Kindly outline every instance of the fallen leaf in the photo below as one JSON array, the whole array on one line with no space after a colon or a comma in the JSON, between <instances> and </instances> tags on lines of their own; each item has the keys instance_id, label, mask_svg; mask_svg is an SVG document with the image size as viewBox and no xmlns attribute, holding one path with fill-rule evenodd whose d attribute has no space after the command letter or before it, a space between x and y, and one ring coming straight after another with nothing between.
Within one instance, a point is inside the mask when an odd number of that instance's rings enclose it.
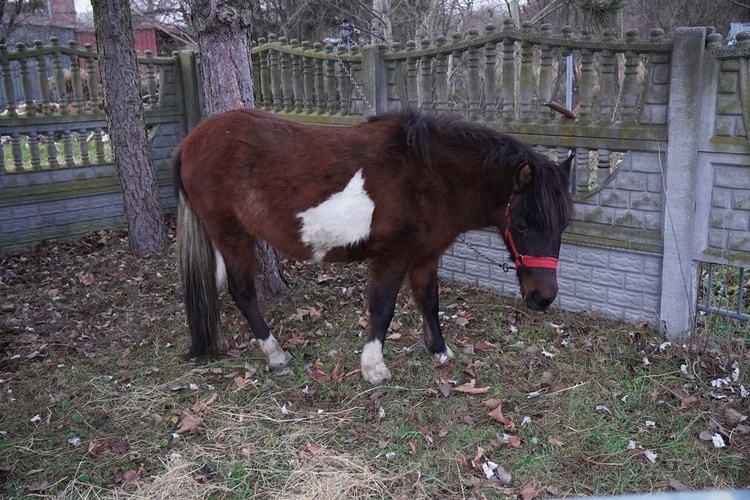
<instances>
[{"instance_id":1,"label":"fallen leaf","mask_svg":"<svg viewBox=\"0 0 750 500\"><path fill-rule=\"evenodd\" d=\"M529 483L522 488L519 494L523 500L532 500L538 495L538 491L536 487L533 483Z\"/></svg>"},{"instance_id":2,"label":"fallen leaf","mask_svg":"<svg viewBox=\"0 0 750 500\"><path fill-rule=\"evenodd\" d=\"M448 361L435 366L435 370L441 372L447 376L448 376L452 375L453 371L453 365L451 361L450 360Z\"/></svg>"},{"instance_id":3,"label":"fallen leaf","mask_svg":"<svg viewBox=\"0 0 750 500\"><path fill-rule=\"evenodd\" d=\"M89 272L90 273L83 273L79 274L79 281L85 286L90 286L94 284L95 280L94 276Z\"/></svg>"},{"instance_id":4,"label":"fallen leaf","mask_svg":"<svg viewBox=\"0 0 750 500\"><path fill-rule=\"evenodd\" d=\"M296 347L305 346L309 343L309 340L305 338L300 335L295 333L289 338L288 338L282 342L282 347L286 349L292 349Z\"/></svg>"},{"instance_id":5,"label":"fallen leaf","mask_svg":"<svg viewBox=\"0 0 750 500\"><path fill-rule=\"evenodd\" d=\"M515 431L515 423L513 417L505 417L502 413L501 405L498 405L495 409L488 413L489 416L495 420L503 424L505 429L511 432Z\"/></svg>"},{"instance_id":6,"label":"fallen leaf","mask_svg":"<svg viewBox=\"0 0 750 500\"><path fill-rule=\"evenodd\" d=\"M187 411L182 411L182 419L179 428L175 431L177 434L188 433L195 431L199 426L202 423L203 419L192 414Z\"/></svg>"},{"instance_id":7,"label":"fallen leaf","mask_svg":"<svg viewBox=\"0 0 750 500\"><path fill-rule=\"evenodd\" d=\"M456 324L457 325L463 327L469 324L469 319L465 317L459 317L454 320L454 321Z\"/></svg>"},{"instance_id":8,"label":"fallen leaf","mask_svg":"<svg viewBox=\"0 0 750 500\"><path fill-rule=\"evenodd\" d=\"M462 484L467 488L472 488L476 486L476 478L473 476L467 476L462 479Z\"/></svg>"},{"instance_id":9,"label":"fallen leaf","mask_svg":"<svg viewBox=\"0 0 750 500\"><path fill-rule=\"evenodd\" d=\"M460 465L465 468L469 468L471 467L466 458L463 454L459 453L458 454L456 458Z\"/></svg>"},{"instance_id":10,"label":"fallen leaf","mask_svg":"<svg viewBox=\"0 0 750 500\"><path fill-rule=\"evenodd\" d=\"M343 377L340 366L340 361L337 360L337 361L332 372L331 376L333 380L338 382L342 381Z\"/></svg>"},{"instance_id":11,"label":"fallen leaf","mask_svg":"<svg viewBox=\"0 0 750 500\"><path fill-rule=\"evenodd\" d=\"M517 448L522 444L522 441L520 437L516 436L509 436L508 440L507 441L512 447Z\"/></svg>"},{"instance_id":12,"label":"fallen leaf","mask_svg":"<svg viewBox=\"0 0 750 500\"><path fill-rule=\"evenodd\" d=\"M494 470L494 474L498 479L503 486L510 486L512 482L512 477L510 473L505 469L501 466L498 465Z\"/></svg>"},{"instance_id":13,"label":"fallen leaf","mask_svg":"<svg viewBox=\"0 0 750 500\"><path fill-rule=\"evenodd\" d=\"M700 402L699 398L696 396L689 396L681 399L680 406L681 409L690 409L695 408L699 406Z\"/></svg>"},{"instance_id":14,"label":"fallen leaf","mask_svg":"<svg viewBox=\"0 0 750 500\"><path fill-rule=\"evenodd\" d=\"M114 452L121 455L129 451L130 447L129 441L125 439L117 439L110 444L110 447L112 450Z\"/></svg>"},{"instance_id":15,"label":"fallen leaf","mask_svg":"<svg viewBox=\"0 0 750 500\"><path fill-rule=\"evenodd\" d=\"M329 375L322 371L319 362L314 365L310 365L306 368L309 376L314 380L320 382L328 382L332 379Z\"/></svg>"},{"instance_id":16,"label":"fallen leaf","mask_svg":"<svg viewBox=\"0 0 750 500\"><path fill-rule=\"evenodd\" d=\"M724 416L727 424L730 428L734 428L742 422L747 420L747 416L741 415L736 409L730 408L726 408Z\"/></svg>"},{"instance_id":17,"label":"fallen leaf","mask_svg":"<svg viewBox=\"0 0 750 500\"><path fill-rule=\"evenodd\" d=\"M712 441L713 437L713 433L709 431L705 430L699 433L699 439L705 441Z\"/></svg>"},{"instance_id":18,"label":"fallen leaf","mask_svg":"<svg viewBox=\"0 0 750 500\"><path fill-rule=\"evenodd\" d=\"M452 388L452 384L449 382L445 380L442 379L437 382L438 391L441 394L445 397L447 397L451 394Z\"/></svg>"},{"instance_id":19,"label":"fallen leaf","mask_svg":"<svg viewBox=\"0 0 750 500\"><path fill-rule=\"evenodd\" d=\"M214 393L208 398L203 399L196 403L192 408L192 412L197 414L202 413L208 410L208 408L212 403L216 401L218 394Z\"/></svg>"},{"instance_id":20,"label":"fallen leaf","mask_svg":"<svg viewBox=\"0 0 750 500\"><path fill-rule=\"evenodd\" d=\"M562 446L564 443L558 439L552 436L548 436L548 442L553 445L560 446Z\"/></svg>"},{"instance_id":21,"label":"fallen leaf","mask_svg":"<svg viewBox=\"0 0 750 500\"><path fill-rule=\"evenodd\" d=\"M501 402L500 400L493 398L492 398L485 400L483 403L485 407L489 410L493 410L499 406L500 406Z\"/></svg>"},{"instance_id":22,"label":"fallen leaf","mask_svg":"<svg viewBox=\"0 0 750 500\"><path fill-rule=\"evenodd\" d=\"M88 448L88 452L92 455L97 456L101 454L105 449L106 445L104 442L94 443L95 442L90 442Z\"/></svg>"},{"instance_id":23,"label":"fallen leaf","mask_svg":"<svg viewBox=\"0 0 750 500\"><path fill-rule=\"evenodd\" d=\"M416 441L417 440L413 439L409 442L409 449L410 447L409 454L411 455L415 455L416 453Z\"/></svg>"},{"instance_id":24,"label":"fallen leaf","mask_svg":"<svg viewBox=\"0 0 750 500\"><path fill-rule=\"evenodd\" d=\"M476 379L471 379L470 383L466 383L459 386L453 387L455 391L468 394L483 394L488 392L492 388L488 386L480 388L476 387Z\"/></svg>"},{"instance_id":25,"label":"fallen leaf","mask_svg":"<svg viewBox=\"0 0 750 500\"><path fill-rule=\"evenodd\" d=\"M300 455L304 458L313 458L323 453L325 448L325 447L314 442L308 442L306 446L300 451Z\"/></svg>"},{"instance_id":26,"label":"fallen leaf","mask_svg":"<svg viewBox=\"0 0 750 500\"><path fill-rule=\"evenodd\" d=\"M476 343L475 343L473 347L474 347L475 351L490 351L495 349L495 345L491 343L486 341L480 341Z\"/></svg>"},{"instance_id":27,"label":"fallen leaf","mask_svg":"<svg viewBox=\"0 0 750 500\"><path fill-rule=\"evenodd\" d=\"M134 482L140 480L140 476L138 472L134 470L129 470L124 472L121 478L121 483Z\"/></svg>"},{"instance_id":28,"label":"fallen leaf","mask_svg":"<svg viewBox=\"0 0 750 500\"><path fill-rule=\"evenodd\" d=\"M425 439L428 443L432 444L434 441L432 434L432 433L429 429L425 428L420 428L419 432Z\"/></svg>"},{"instance_id":29,"label":"fallen leaf","mask_svg":"<svg viewBox=\"0 0 750 500\"><path fill-rule=\"evenodd\" d=\"M45 480L39 480L41 481L36 481L30 484L27 488L28 491L32 493L40 492L48 488L49 487L49 483Z\"/></svg>"},{"instance_id":30,"label":"fallen leaf","mask_svg":"<svg viewBox=\"0 0 750 500\"><path fill-rule=\"evenodd\" d=\"M477 447L477 452L474 459L472 461L472 466L476 469L481 469L482 464L487 460L484 456L484 452L485 450L481 447Z\"/></svg>"},{"instance_id":31,"label":"fallen leaf","mask_svg":"<svg viewBox=\"0 0 750 500\"><path fill-rule=\"evenodd\" d=\"M249 385L254 386L252 379L247 378L240 376L234 378L234 382L236 387L234 392L236 392L243 389Z\"/></svg>"},{"instance_id":32,"label":"fallen leaf","mask_svg":"<svg viewBox=\"0 0 750 500\"><path fill-rule=\"evenodd\" d=\"M690 488L680 481L676 479L670 479L669 482L670 487L671 487L676 491L680 492L691 491L691 488Z\"/></svg>"}]
</instances>

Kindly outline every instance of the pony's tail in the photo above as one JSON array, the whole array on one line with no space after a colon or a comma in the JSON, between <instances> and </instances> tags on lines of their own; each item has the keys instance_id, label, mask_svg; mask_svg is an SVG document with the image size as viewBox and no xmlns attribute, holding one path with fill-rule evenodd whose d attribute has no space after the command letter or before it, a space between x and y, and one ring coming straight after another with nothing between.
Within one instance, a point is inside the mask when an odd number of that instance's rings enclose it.
<instances>
[{"instance_id":1,"label":"pony's tail","mask_svg":"<svg viewBox=\"0 0 750 500\"><path fill-rule=\"evenodd\" d=\"M226 351L226 342L220 334L219 307L219 295L216 277L216 258L213 245L206 234L201 222L193 211L182 184L180 173L181 165L181 152L178 148L174 161L174 176L175 188L178 202L177 237L177 262L182 282L188 327L191 335L191 346L187 356L191 358L209 354L214 355Z\"/></svg>"}]
</instances>

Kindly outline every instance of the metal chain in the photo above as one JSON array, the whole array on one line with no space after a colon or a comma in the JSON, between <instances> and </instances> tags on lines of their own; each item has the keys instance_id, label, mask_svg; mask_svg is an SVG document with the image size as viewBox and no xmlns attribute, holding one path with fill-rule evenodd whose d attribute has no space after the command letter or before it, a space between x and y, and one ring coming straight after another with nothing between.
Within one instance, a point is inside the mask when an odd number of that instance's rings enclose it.
<instances>
[{"instance_id":1,"label":"metal chain","mask_svg":"<svg viewBox=\"0 0 750 500\"><path fill-rule=\"evenodd\" d=\"M377 113L372 105L367 99L363 93L359 84L355 80L352 74L349 69L348 64L344 62L337 50L334 53L339 63L344 70L359 95L364 103L374 116Z\"/></svg>"},{"instance_id":2,"label":"metal chain","mask_svg":"<svg viewBox=\"0 0 750 500\"><path fill-rule=\"evenodd\" d=\"M460 235L458 239L464 244L474 251L477 256L501 268L503 272L508 273L511 269L515 269L515 266L510 265L506 262L501 262L487 256L483 253L475 246L466 240L464 236Z\"/></svg>"}]
</instances>

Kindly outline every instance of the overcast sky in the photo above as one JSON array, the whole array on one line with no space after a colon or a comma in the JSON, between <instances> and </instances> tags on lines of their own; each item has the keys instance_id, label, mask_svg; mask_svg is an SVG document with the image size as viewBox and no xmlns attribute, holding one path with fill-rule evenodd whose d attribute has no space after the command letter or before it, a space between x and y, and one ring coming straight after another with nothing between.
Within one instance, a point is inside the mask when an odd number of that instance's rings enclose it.
<instances>
[{"instance_id":1,"label":"overcast sky","mask_svg":"<svg viewBox=\"0 0 750 500\"><path fill-rule=\"evenodd\" d=\"M91 2L90 0L75 0L76 13L77 12L81 13L85 12L89 12L92 11Z\"/></svg>"}]
</instances>

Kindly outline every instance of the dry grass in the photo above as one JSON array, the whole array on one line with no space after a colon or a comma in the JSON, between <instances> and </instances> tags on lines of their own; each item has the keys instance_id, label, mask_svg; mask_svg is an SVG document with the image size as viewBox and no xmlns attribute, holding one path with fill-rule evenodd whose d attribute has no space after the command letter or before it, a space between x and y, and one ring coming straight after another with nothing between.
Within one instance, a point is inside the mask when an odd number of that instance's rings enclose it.
<instances>
[{"instance_id":1,"label":"dry grass","mask_svg":"<svg viewBox=\"0 0 750 500\"><path fill-rule=\"evenodd\" d=\"M285 262L292 289L288 297L265 308L273 331L294 356L291 376L276 377L266 372L261 355L251 342L243 319L228 299L223 302L223 327L241 356L191 363L182 358L188 342L172 256L137 259L126 252L124 234L103 232L69 245L50 244L26 253L0 258L0 439L0 496L77 499L228 498L513 498L525 487L535 488L538 498L673 490L679 483L690 489L750 487L750 429L736 418L750 414L750 401L740 391L750 386L750 336L743 325L707 325L689 345L667 345L650 330L598 319L595 314L531 313L518 304L482 290L442 283L443 329L457 356L450 364L435 366L420 347L421 322L405 289L401 294L385 358L395 377L391 385L373 389L356 374L363 340L366 281L361 266L318 267ZM509 486L485 475L481 467L487 460L502 466L513 477ZM489 392L476 395L460 394L451 388L472 380ZM728 446L717 448L701 434L720 435ZM491 406L500 403L505 423L489 415Z\"/></svg>"}]
</instances>

